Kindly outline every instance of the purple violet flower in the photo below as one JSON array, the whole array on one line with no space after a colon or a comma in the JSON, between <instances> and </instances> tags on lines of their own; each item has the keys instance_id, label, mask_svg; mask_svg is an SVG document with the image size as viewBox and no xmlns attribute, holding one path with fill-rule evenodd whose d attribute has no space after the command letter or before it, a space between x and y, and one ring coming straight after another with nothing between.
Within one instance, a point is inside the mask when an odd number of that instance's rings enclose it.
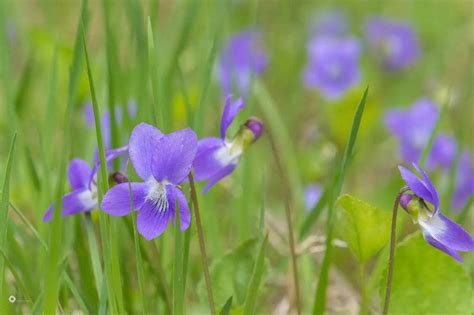
<instances>
[{"instance_id":1,"label":"purple violet flower","mask_svg":"<svg viewBox=\"0 0 474 315\"><path fill-rule=\"evenodd\" d=\"M106 213L116 216L124 216L130 213L132 208L130 200L130 186L133 200L133 208L139 211L137 218L137 226L139 233L149 240L157 237L164 232L171 218L175 223L175 207L177 199L179 210L179 215L181 230L186 230L190 224L191 216L186 198L179 186L187 177L192 167L192 163L195 157L197 148L197 137L191 129L185 129L164 135L159 129L145 123L141 123L134 128L131 135L128 148L130 159L137 174L144 182L121 183L111 188L105 195L101 206Z\"/></svg>"},{"instance_id":2,"label":"purple violet flower","mask_svg":"<svg viewBox=\"0 0 474 315\"><path fill-rule=\"evenodd\" d=\"M452 202L452 206L454 210L459 210L463 208L470 196L474 194L474 165L472 164L472 160L468 152L464 151L461 156L459 162L457 178L457 182L454 193Z\"/></svg>"},{"instance_id":3,"label":"purple violet flower","mask_svg":"<svg viewBox=\"0 0 474 315\"><path fill-rule=\"evenodd\" d=\"M199 141L196 157L193 164L197 181L208 181L202 193L206 192L220 180L234 171L243 153L248 147L252 143L260 137L264 129L263 123L257 118L249 118L246 123L242 125L235 138L227 138L227 130L240 110L244 107L244 100L240 98L233 102L230 94L226 100L222 117L220 129L221 138L211 137L204 138Z\"/></svg>"},{"instance_id":4,"label":"purple violet flower","mask_svg":"<svg viewBox=\"0 0 474 315\"><path fill-rule=\"evenodd\" d=\"M398 166L402 177L411 191L411 193L405 193L400 200L400 204L412 218L414 222L419 224L423 233L424 238L429 244L451 256L461 262L463 261L458 252L465 252L474 251L474 239L459 225L440 213L440 201L438 193L436 189L427 175L416 163L413 163L414 168L422 175L422 179L407 169L402 166ZM426 205L426 201L434 207L433 211Z\"/></svg>"},{"instance_id":5,"label":"purple violet flower","mask_svg":"<svg viewBox=\"0 0 474 315\"><path fill-rule=\"evenodd\" d=\"M88 212L98 208L97 183L97 172L100 165L98 163L91 169L86 161L79 159L73 159L70 163L68 169L68 178L72 191L64 196L62 199L62 217L84 212ZM121 155L126 154L128 147L122 147L114 150L108 150L106 153L106 162L109 162ZM54 208L54 204L51 204L43 217L44 222L50 221L52 218L52 212Z\"/></svg>"},{"instance_id":6,"label":"purple violet flower","mask_svg":"<svg viewBox=\"0 0 474 315\"><path fill-rule=\"evenodd\" d=\"M322 193L322 189L321 185L315 184L311 184L306 187L304 191L305 203L305 207L308 212L312 211L318 202L321 197Z\"/></svg>"},{"instance_id":7,"label":"purple violet flower","mask_svg":"<svg viewBox=\"0 0 474 315\"><path fill-rule=\"evenodd\" d=\"M263 47L261 35L259 31L253 29L238 33L232 36L228 42L221 51L219 75L220 82L224 95L231 94L235 88L239 95L248 95L249 90L252 77L263 73L267 66L268 62L267 52Z\"/></svg>"},{"instance_id":8,"label":"purple violet flower","mask_svg":"<svg viewBox=\"0 0 474 315\"><path fill-rule=\"evenodd\" d=\"M397 137L399 144L401 159L406 162L410 163L418 161L425 146L429 139L438 118L438 109L431 99L427 98L419 98L409 109L391 109L386 112L385 117L385 124L389 131ZM428 169L432 169L440 165L445 170L450 168L456 153L456 142L452 137L442 134L435 138L432 149L427 159Z\"/></svg>"},{"instance_id":9,"label":"purple violet flower","mask_svg":"<svg viewBox=\"0 0 474 315\"><path fill-rule=\"evenodd\" d=\"M420 48L418 39L412 27L409 23L400 21L395 21L379 17L375 17L368 20L365 26L365 34L374 56L380 59L380 61L386 70L399 70L411 66L420 57Z\"/></svg>"},{"instance_id":10,"label":"purple violet flower","mask_svg":"<svg viewBox=\"0 0 474 315\"><path fill-rule=\"evenodd\" d=\"M353 37L348 37L340 38L325 36L318 36L310 40L308 49L309 51L309 61L304 71L304 83L309 88L314 88L320 91L326 99L332 100L340 98L347 90L355 85L359 82L360 78L359 62L360 48L359 42Z\"/></svg>"}]
</instances>

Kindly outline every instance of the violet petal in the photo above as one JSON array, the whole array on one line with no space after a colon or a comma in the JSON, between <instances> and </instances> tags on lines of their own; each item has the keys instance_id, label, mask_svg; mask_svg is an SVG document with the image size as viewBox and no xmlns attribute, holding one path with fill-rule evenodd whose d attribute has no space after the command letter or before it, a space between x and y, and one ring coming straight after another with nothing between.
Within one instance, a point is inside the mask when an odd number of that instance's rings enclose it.
<instances>
[{"instance_id":1,"label":"violet petal","mask_svg":"<svg viewBox=\"0 0 474 315\"><path fill-rule=\"evenodd\" d=\"M105 212L111 215L118 216L123 216L128 214L131 212L130 195L130 189L129 185L131 185L133 202L133 209L140 209L145 201L148 191L148 187L146 183L139 183L135 182L131 183L126 182L115 186L108 190L104 197L102 202L101 207Z\"/></svg>"},{"instance_id":2,"label":"violet petal","mask_svg":"<svg viewBox=\"0 0 474 315\"><path fill-rule=\"evenodd\" d=\"M168 209L164 210L160 210L156 208L154 203L150 201L146 201L141 208L138 213L137 218L137 228L140 234L146 238L147 240L151 240L157 237L163 233L168 225L170 219L171 213Z\"/></svg>"},{"instance_id":3,"label":"violet petal","mask_svg":"<svg viewBox=\"0 0 474 315\"><path fill-rule=\"evenodd\" d=\"M242 98L240 98L233 102L232 99L232 95L228 95L225 104L224 109L221 120L221 124L220 129L221 137L224 141L226 134L228 128L231 124L240 110L244 108L245 104Z\"/></svg>"},{"instance_id":4,"label":"violet petal","mask_svg":"<svg viewBox=\"0 0 474 315\"><path fill-rule=\"evenodd\" d=\"M167 181L176 185L180 184L188 175L192 167L192 164L196 154L197 148L197 136L191 129L187 128L164 136L156 143L152 157L152 173L156 180L159 182Z\"/></svg>"},{"instance_id":5,"label":"violet petal","mask_svg":"<svg viewBox=\"0 0 474 315\"><path fill-rule=\"evenodd\" d=\"M158 146L158 141L164 134L157 128L145 123L141 123L135 127L132 132L129 143L129 153L131 161L137 174L144 180L148 180L152 173L151 169L153 152Z\"/></svg>"}]
</instances>

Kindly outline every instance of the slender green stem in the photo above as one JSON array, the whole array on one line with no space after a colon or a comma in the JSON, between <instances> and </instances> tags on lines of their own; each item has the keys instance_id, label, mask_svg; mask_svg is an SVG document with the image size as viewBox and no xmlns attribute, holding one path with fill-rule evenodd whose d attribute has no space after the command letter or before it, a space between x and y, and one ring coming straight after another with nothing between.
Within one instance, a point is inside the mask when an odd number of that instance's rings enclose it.
<instances>
[{"instance_id":1,"label":"slender green stem","mask_svg":"<svg viewBox=\"0 0 474 315\"><path fill-rule=\"evenodd\" d=\"M282 163L277 148L270 131L267 132L267 133L271 146L276 163L280 178L283 182L284 190L284 195L283 193L284 200L285 210L289 240L289 244L291 256L293 278L295 294L295 303L297 314L301 314L300 304L299 287L297 264L297 258L295 248L294 232L293 232L291 212L291 188L288 180L283 169Z\"/></svg>"},{"instance_id":2,"label":"slender green stem","mask_svg":"<svg viewBox=\"0 0 474 315\"><path fill-rule=\"evenodd\" d=\"M90 213L86 211L85 215L85 219L86 231L88 242L90 253L91 260L96 287L98 296L100 296L100 291L103 278L102 271L100 256L99 251L97 246L97 242L95 233Z\"/></svg>"},{"instance_id":3,"label":"slender green stem","mask_svg":"<svg viewBox=\"0 0 474 315\"><path fill-rule=\"evenodd\" d=\"M198 200L195 187L194 178L191 172L188 177L191 189L191 196L193 204L194 212L196 223L200 248L203 267L204 276L207 290L208 299L210 310L212 315L216 315L216 310L214 302L210 275L209 273L208 260L205 245L202 227L199 207Z\"/></svg>"},{"instance_id":4,"label":"slender green stem","mask_svg":"<svg viewBox=\"0 0 474 315\"><path fill-rule=\"evenodd\" d=\"M396 223L399 203L402 196L405 192L409 190L409 187L404 187L398 193L394 203L392 214L391 234L390 247L390 253L388 262L388 266L387 283L385 297L384 302L383 315L387 315L389 307L392 286L394 263L394 259L396 244Z\"/></svg>"}]
</instances>

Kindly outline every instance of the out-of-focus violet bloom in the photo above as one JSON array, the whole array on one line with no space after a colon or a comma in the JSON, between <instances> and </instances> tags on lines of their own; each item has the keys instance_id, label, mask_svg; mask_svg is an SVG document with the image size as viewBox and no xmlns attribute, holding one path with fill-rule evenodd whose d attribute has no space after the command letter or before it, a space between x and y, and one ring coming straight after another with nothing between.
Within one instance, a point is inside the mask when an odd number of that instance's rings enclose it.
<instances>
[{"instance_id":1,"label":"out-of-focus violet bloom","mask_svg":"<svg viewBox=\"0 0 474 315\"><path fill-rule=\"evenodd\" d=\"M347 37L339 38L328 36L317 36L310 40L308 49L309 51L309 61L304 71L304 82L307 87L319 90L325 98L332 100L340 98L347 90L355 85L359 82L360 78L359 62L360 48L359 42L353 37Z\"/></svg>"},{"instance_id":2,"label":"out-of-focus violet bloom","mask_svg":"<svg viewBox=\"0 0 474 315\"><path fill-rule=\"evenodd\" d=\"M111 146L111 131L110 114L107 110L101 114L101 124L104 148L109 149ZM83 109L84 119L87 127L91 128L95 128L95 121L94 116L93 107L91 103L86 103ZM136 103L133 101L129 101L127 105L127 113L129 117L136 117ZM119 106L115 106L115 114L116 120L119 124L122 120L122 111Z\"/></svg>"},{"instance_id":3,"label":"out-of-focus violet bloom","mask_svg":"<svg viewBox=\"0 0 474 315\"><path fill-rule=\"evenodd\" d=\"M389 131L396 136L399 142L400 153L401 157L405 162L409 163L418 161L425 146L429 140L439 114L437 107L431 99L427 98L419 98L409 109L391 109L386 112L385 117L385 124ZM428 170L440 166L445 169L448 169L452 163L456 152L456 142L452 137L442 134L435 138L432 149L428 157Z\"/></svg>"},{"instance_id":4,"label":"out-of-focus violet bloom","mask_svg":"<svg viewBox=\"0 0 474 315\"><path fill-rule=\"evenodd\" d=\"M453 197L452 206L454 210L459 210L463 208L468 200L470 196L474 194L474 166L472 163L472 159L467 151L462 153L459 162L456 186Z\"/></svg>"},{"instance_id":5,"label":"out-of-focus violet bloom","mask_svg":"<svg viewBox=\"0 0 474 315\"><path fill-rule=\"evenodd\" d=\"M211 137L204 138L199 141L196 158L193 164L197 181L208 181L203 191L205 193L220 180L234 171L244 151L255 141L260 137L264 130L263 123L257 118L252 117L248 119L244 125L243 124L234 138L227 138L227 130L240 110L245 106L242 97L233 102L230 94L226 100L221 121L220 132L221 138Z\"/></svg>"},{"instance_id":6,"label":"out-of-focus violet bloom","mask_svg":"<svg viewBox=\"0 0 474 315\"><path fill-rule=\"evenodd\" d=\"M192 163L195 157L197 148L197 137L191 129L185 129L165 135L159 129L141 122L132 132L129 143L129 157L136 172L144 182L127 182L116 185L107 192L102 202L102 208L106 213L116 216L123 216L129 214L132 208L130 200L130 186L133 200L133 208L138 210L137 225L139 233L149 240L157 237L163 233L168 225L171 218L175 223L175 215L176 201L178 202L180 226L183 231L189 227L191 216L186 198L179 186L187 177L192 167Z\"/></svg>"},{"instance_id":7,"label":"out-of-focus violet bloom","mask_svg":"<svg viewBox=\"0 0 474 315\"><path fill-rule=\"evenodd\" d=\"M97 173L99 166L98 164L91 169L88 163L81 159L73 159L70 163L68 169L68 178L72 191L64 196L62 199L62 217L84 212L92 211L98 207L97 184ZM106 162L109 162L121 155L126 154L127 150L127 147L122 147L114 150L108 150L106 153ZM54 208L54 204L51 204L43 217L43 221L50 221L52 218Z\"/></svg>"},{"instance_id":8,"label":"out-of-focus violet bloom","mask_svg":"<svg viewBox=\"0 0 474 315\"><path fill-rule=\"evenodd\" d=\"M432 182L424 171L415 163L413 163L414 167L421 175L421 179L416 175L402 166L399 167L401 175L411 192L403 194L400 200L400 204L410 216L414 222L420 225L424 237L427 242L436 248L446 253L461 262L463 261L458 252L465 252L474 251L474 240L462 227L440 213L440 201L438 193ZM434 209L432 210L427 206L426 202L432 205Z\"/></svg>"},{"instance_id":9,"label":"out-of-focus violet bloom","mask_svg":"<svg viewBox=\"0 0 474 315\"><path fill-rule=\"evenodd\" d=\"M313 185L308 185L305 189L304 193L305 201L305 207L308 212L312 211L318 202L321 197L322 192L322 188L321 186L316 184L311 184Z\"/></svg>"},{"instance_id":10,"label":"out-of-focus violet bloom","mask_svg":"<svg viewBox=\"0 0 474 315\"><path fill-rule=\"evenodd\" d=\"M432 146L431 151L427 159L427 168L432 169L438 166L447 171L451 166L455 158L456 154L456 142L454 138L450 136L443 134L439 134L435 139Z\"/></svg>"},{"instance_id":11,"label":"out-of-focus violet bloom","mask_svg":"<svg viewBox=\"0 0 474 315\"><path fill-rule=\"evenodd\" d=\"M401 21L397 21L376 17L368 20L365 26L365 34L368 42L375 57L380 59L380 61L386 70L399 70L411 66L420 57L420 46L414 30L409 23Z\"/></svg>"},{"instance_id":12,"label":"out-of-focus violet bloom","mask_svg":"<svg viewBox=\"0 0 474 315\"><path fill-rule=\"evenodd\" d=\"M259 31L253 29L234 34L221 51L220 60L219 76L220 82L224 95L230 94L234 91L241 95L245 96L248 94L252 77L262 74L266 68L268 63L268 56L266 51L263 46L261 34Z\"/></svg>"},{"instance_id":13,"label":"out-of-focus violet bloom","mask_svg":"<svg viewBox=\"0 0 474 315\"><path fill-rule=\"evenodd\" d=\"M347 22L346 15L340 11L336 10L329 10L321 13L317 16L314 23L311 28L311 34L314 36L318 36L322 35L329 36L341 36L345 35L348 27Z\"/></svg>"}]
</instances>

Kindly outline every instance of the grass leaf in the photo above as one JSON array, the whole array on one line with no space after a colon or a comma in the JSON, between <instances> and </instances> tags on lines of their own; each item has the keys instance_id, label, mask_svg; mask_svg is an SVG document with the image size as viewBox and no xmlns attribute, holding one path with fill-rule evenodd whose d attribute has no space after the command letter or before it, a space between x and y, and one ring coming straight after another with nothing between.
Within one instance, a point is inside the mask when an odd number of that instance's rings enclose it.
<instances>
[{"instance_id":1,"label":"grass leaf","mask_svg":"<svg viewBox=\"0 0 474 315\"><path fill-rule=\"evenodd\" d=\"M368 91L368 87L367 87L356 110L356 111L353 121L348 143L346 147L340 168L335 178L334 185L329 195L328 206L328 220L326 234L326 249L315 294L312 315L321 315L325 313L326 299L326 292L328 284L329 273L332 257L332 244L334 228L334 208L335 202L341 191L349 162L352 157L353 150L357 136L364 111Z\"/></svg>"}]
</instances>

